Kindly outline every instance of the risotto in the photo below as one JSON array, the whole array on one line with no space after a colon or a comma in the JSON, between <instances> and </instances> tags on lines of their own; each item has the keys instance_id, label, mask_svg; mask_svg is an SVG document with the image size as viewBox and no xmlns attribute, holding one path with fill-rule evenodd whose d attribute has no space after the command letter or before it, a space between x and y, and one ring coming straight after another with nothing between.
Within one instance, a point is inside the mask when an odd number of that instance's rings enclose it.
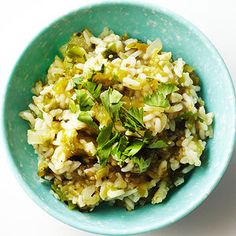
<instances>
[{"instance_id":1,"label":"risotto","mask_svg":"<svg viewBox=\"0 0 236 236\"><path fill-rule=\"evenodd\" d=\"M198 95L200 88L199 79L191 66L185 63L181 57L174 61L171 52L162 52L162 42L158 39L144 43L132 38L128 38L127 34L120 36L105 28L98 38L86 29L82 32L73 34L69 41L60 48L60 57L56 56L48 71L45 82L38 81L32 91L34 95L28 110L21 112L20 116L29 122L30 127L27 133L28 141L34 148L38 156L38 174L43 180L51 182L51 193L57 198L67 204L70 209L77 208L82 211L91 211L102 202L125 207L129 211L134 209L138 205L143 205L147 203L157 204L162 202L167 196L169 190L183 183L185 175L193 169L201 165L201 156L204 150L207 138L213 136L212 128L213 114L205 111L204 102Z\"/></svg>"}]
</instances>

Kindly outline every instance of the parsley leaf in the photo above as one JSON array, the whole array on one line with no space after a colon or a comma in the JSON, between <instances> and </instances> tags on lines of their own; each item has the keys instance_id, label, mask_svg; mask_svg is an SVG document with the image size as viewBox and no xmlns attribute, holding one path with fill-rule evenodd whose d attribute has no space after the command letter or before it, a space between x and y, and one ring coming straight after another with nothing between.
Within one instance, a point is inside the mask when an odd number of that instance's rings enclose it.
<instances>
[{"instance_id":1,"label":"parsley leaf","mask_svg":"<svg viewBox=\"0 0 236 236\"><path fill-rule=\"evenodd\" d=\"M149 95L144 98L144 103L150 106L153 106L165 108L169 106L170 104L168 100L166 99L164 95L158 92L155 92L151 95Z\"/></svg>"},{"instance_id":2,"label":"parsley leaf","mask_svg":"<svg viewBox=\"0 0 236 236\"><path fill-rule=\"evenodd\" d=\"M127 137L126 136L122 136L117 143L113 146L111 154L115 157L115 159L119 161L119 164L121 164L126 156L123 156L124 158L121 158L121 157L129 142Z\"/></svg>"},{"instance_id":3,"label":"parsley leaf","mask_svg":"<svg viewBox=\"0 0 236 236\"><path fill-rule=\"evenodd\" d=\"M81 111L79 114L78 119L79 120L85 123L91 127L96 131L98 132L99 130L98 126L93 120L93 119L89 113L85 111Z\"/></svg>"},{"instance_id":4,"label":"parsley leaf","mask_svg":"<svg viewBox=\"0 0 236 236\"><path fill-rule=\"evenodd\" d=\"M143 146L144 144L143 142L139 140L136 140L134 141L124 150L123 155L129 156L133 156L139 152Z\"/></svg>"},{"instance_id":5,"label":"parsley leaf","mask_svg":"<svg viewBox=\"0 0 236 236\"><path fill-rule=\"evenodd\" d=\"M123 107L122 106L121 119L121 120L125 128L129 129L134 132L138 131L140 129L145 128L145 126L143 122L143 108L134 108L134 107L128 110L127 110Z\"/></svg>"},{"instance_id":6,"label":"parsley leaf","mask_svg":"<svg viewBox=\"0 0 236 236\"><path fill-rule=\"evenodd\" d=\"M114 125L110 124L107 126L102 128L96 140L98 144L99 145L101 146L108 142L108 141L110 138L112 132L112 128L113 126Z\"/></svg>"},{"instance_id":7,"label":"parsley leaf","mask_svg":"<svg viewBox=\"0 0 236 236\"><path fill-rule=\"evenodd\" d=\"M123 96L120 92L114 89L110 92L110 102L111 104L115 104L118 103Z\"/></svg>"},{"instance_id":8,"label":"parsley leaf","mask_svg":"<svg viewBox=\"0 0 236 236\"><path fill-rule=\"evenodd\" d=\"M82 88L82 86L84 78L85 77L81 76L79 77L74 77L73 80L74 86L73 87L79 86L79 88Z\"/></svg>"},{"instance_id":9,"label":"parsley leaf","mask_svg":"<svg viewBox=\"0 0 236 236\"><path fill-rule=\"evenodd\" d=\"M98 149L96 154L97 154L100 165L104 166L104 164L105 166L110 155L112 147L111 146L107 146L99 149Z\"/></svg>"},{"instance_id":10,"label":"parsley leaf","mask_svg":"<svg viewBox=\"0 0 236 236\"><path fill-rule=\"evenodd\" d=\"M153 149L161 148L165 148L169 146L168 145L165 141L161 140L158 140L148 145L148 148Z\"/></svg>"},{"instance_id":11,"label":"parsley leaf","mask_svg":"<svg viewBox=\"0 0 236 236\"><path fill-rule=\"evenodd\" d=\"M80 110L83 111L87 111L91 109L94 104L94 101L93 100L85 91L81 90L76 90L77 99L80 106Z\"/></svg>"},{"instance_id":12,"label":"parsley leaf","mask_svg":"<svg viewBox=\"0 0 236 236\"><path fill-rule=\"evenodd\" d=\"M179 90L178 87L172 84L164 83L160 83L157 89L158 92L164 95L164 97L165 97L173 92L175 92Z\"/></svg>"},{"instance_id":13,"label":"parsley leaf","mask_svg":"<svg viewBox=\"0 0 236 236\"><path fill-rule=\"evenodd\" d=\"M116 120L119 116L119 111L123 103L120 101L123 96L120 92L114 89L113 89L110 88L102 93L101 93L100 97L103 105L110 115L110 116Z\"/></svg>"},{"instance_id":14,"label":"parsley leaf","mask_svg":"<svg viewBox=\"0 0 236 236\"><path fill-rule=\"evenodd\" d=\"M102 102L103 105L108 112L110 112L110 101L109 97L110 97L109 93L110 89L105 91L102 93L101 92L100 98Z\"/></svg>"},{"instance_id":15,"label":"parsley leaf","mask_svg":"<svg viewBox=\"0 0 236 236\"><path fill-rule=\"evenodd\" d=\"M102 84L96 84L96 83L91 81L87 81L84 85L84 86L90 93L95 99L99 98L100 94L101 94Z\"/></svg>"},{"instance_id":16,"label":"parsley leaf","mask_svg":"<svg viewBox=\"0 0 236 236\"><path fill-rule=\"evenodd\" d=\"M74 205L70 199L68 202L68 207L70 210L74 210L77 206L75 203Z\"/></svg>"},{"instance_id":17,"label":"parsley leaf","mask_svg":"<svg viewBox=\"0 0 236 236\"><path fill-rule=\"evenodd\" d=\"M147 159L143 158L142 155L140 155L139 151L142 150L143 146L145 145L145 141L141 140L135 140L131 142L130 143L128 139L126 136L122 136L116 144L114 145L111 153L114 159L118 161L118 165L122 167L125 163L129 163L129 161L133 161L134 167L130 171L134 173L141 173L147 170L147 169L150 165L152 158L148 154L149 158Z\"/></svg>"},{"instance_id":18,"label":"parsley leaf","mask_svg":"<svg viewBox=\"0 0 236 236\"><path fill-rule=\"evenodd\" d=\"M82 87L86 88L89 92L95 99L99 98L100 94L101 94L102 84L97 84L94 82L90 81L86 81L85 83L84 78L85 77L79 76L81 77L77 77L73 78L74 87L78 86L77 87L77 88L82 89Z\"/></svg>"},{"instance_id":19,"label":"parsley leaf","mask_svg":"<svg viewBox=\"0 0 236 236\"><path fill-rule=\"evenodd\" d=\"M134 164L134 168L133 168L132 172L137 173L141 173L145 172L150 165L151 163L151 158L145 159L143 157L139 158L135 156L135 157L132 158L131 160L132 160Z\"/></svg>"},{"instance_id":20,"label":"parsley leaf","mask_svg":"<svg viewBox=\"0 0 236 236\"><path fill-rule=\"evenodd\" d=\"M170 104L167 98L165 97L170 94L172 94L171 93L179 90L178 87L172 84L170 84L160 83L157 89L157 91L152 94L145 97L144 99L144 103L148 105L153 106L159 107L166 108L170 106Z\"/></svg>"},{"instance_id":21,"label":"parsley leaf","mask_svg":"<svg viewBox=\"0 0 236 236\"><path fill-rule=\"evenodd\" d=\"M111 124L102 129L97 138L98 147L97 148L97 154L99 161L101 165L105 165L112 151L112 147L119 135L118 131L113 134L112 133L112 124Z\"/></svg>"}]
</instances>

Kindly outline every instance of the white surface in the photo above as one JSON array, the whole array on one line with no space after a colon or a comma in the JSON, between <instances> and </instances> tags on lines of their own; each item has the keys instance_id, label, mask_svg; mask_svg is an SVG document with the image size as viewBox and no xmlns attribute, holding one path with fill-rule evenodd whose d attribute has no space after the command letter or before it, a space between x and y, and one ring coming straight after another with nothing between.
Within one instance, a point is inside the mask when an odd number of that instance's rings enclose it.
<instances>
[{"instance_id":1,"label":"white surface","mask_svg":"<svg viewBox=\"0 0 236 236\"><path fill-rule=\"evenodd\" d=\"M0 5L0 69L1 76L0 97L3 98L4 85L15 62L24 48L41 29L56 18L80 6L84 1L66 0L42 0L38 1L26 0L1 0ZM16 181L4 155L0 157L0 177L1 181L0 204L0 236L20 235L29 236L49 236L53 235L62 236L87 236L92 234L76 230L56 220L48 215L33 202L29 198ZM227 171L221 182L206 201L193 212L178 222L166 228L146 235L179 236L212 236L232 236L236 235L236 160L234 157ZM215 0L159 0L158 4L166 7L185 17L202 30L216 46L223 57L230 71L232 78L236 78L236 8L236 0L225 0L221 1ZM85 2L91 2L93 1L87 0Z\"/></svg>"}]
</instances>

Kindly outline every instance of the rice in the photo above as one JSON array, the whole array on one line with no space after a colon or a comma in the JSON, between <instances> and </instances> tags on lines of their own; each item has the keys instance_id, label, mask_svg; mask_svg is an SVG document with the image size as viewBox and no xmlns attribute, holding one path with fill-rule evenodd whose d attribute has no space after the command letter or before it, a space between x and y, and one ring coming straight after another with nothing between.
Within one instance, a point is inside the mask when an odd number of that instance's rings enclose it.
<instances>
[{"instance_id":1,"label":"rice","mask_svg":"<svg viewBox=\"0 0 236 236\"><path fill-rule=\"evenodd\" d=\"M46 82L37 81L32 91L34 95L28 110L21 112L20 116L28 122L30 127L27 132L28 141L34 148L38 155L38 174L43 180L51 182L51 193L58 199L68 204L70 209L77 208L82 211L91 211L102 202L125 207L129 211L133 210L135 206L147 203L157 204L162 202L168 195L169 190L184 183L185 175L201 164L201 157L208 138L213 136L212 124L213 120L213 113L206 113L203 100L197 95L200 90L199 79L193 69L181 57L174 61L171 52L163 52L160 39L143 43L126 35L118 36L106 27L99 37L95 36L87 29L80 33L73 34L69 42L61 47L62 58L56 56L48 70Z\"/></svg>"}]
</instances>

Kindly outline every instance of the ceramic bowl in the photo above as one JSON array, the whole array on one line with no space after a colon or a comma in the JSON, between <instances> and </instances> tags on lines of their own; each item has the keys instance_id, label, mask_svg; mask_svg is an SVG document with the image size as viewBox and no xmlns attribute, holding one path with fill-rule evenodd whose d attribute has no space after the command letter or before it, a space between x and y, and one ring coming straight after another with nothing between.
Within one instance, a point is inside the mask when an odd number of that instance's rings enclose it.
<instances>
[{"instance_id":1,"label":"ceramic bowl","mask_svg":"<svg viewBox=\"0 0 236 236\"><path fill-rule=\"evenodd\" d=\"M189 213L204 201L220 180L230 160L235 140L235 97L233 85L228 71L221 57L215 48L199 30L181 17L169 11L156 6L131 2L114 2L110 1L81 8L59 19L47 27L43 32L38 35L26 49L18 61L12 73L6 90L3 114L4 121L3 126L2 148L10 162L20 183L32 199L41 207L54 217L67 224L79 229L103 235L124 235L142 233L161 228L180 219ZM92 213L82 213L76 210L72 211L64 204L53 197L49 192L50 188L49 184L41 184L37 175L37 157L31 145L27 144L26 133L28 126L18 115L20 111L27 109L27 105L31 102L31 89L37 80L45 78L47 69L52 62L60 46L67 41L72 33L88 28L96 35L100 33L106 25L116 33L121 34L127 32L130 36L144 41L160 38L164 46L164 50L173 52L174 58L181 57L195 68L201 79L202 95L205 101L207 110L215 113L214 125L214 138L208 141L201 167L195 169L191 175L182 186L174 190L164 202L158 205L146 205L129 212L122 208L103 205L99 207Z\"/></svg>"}]
</instances>

